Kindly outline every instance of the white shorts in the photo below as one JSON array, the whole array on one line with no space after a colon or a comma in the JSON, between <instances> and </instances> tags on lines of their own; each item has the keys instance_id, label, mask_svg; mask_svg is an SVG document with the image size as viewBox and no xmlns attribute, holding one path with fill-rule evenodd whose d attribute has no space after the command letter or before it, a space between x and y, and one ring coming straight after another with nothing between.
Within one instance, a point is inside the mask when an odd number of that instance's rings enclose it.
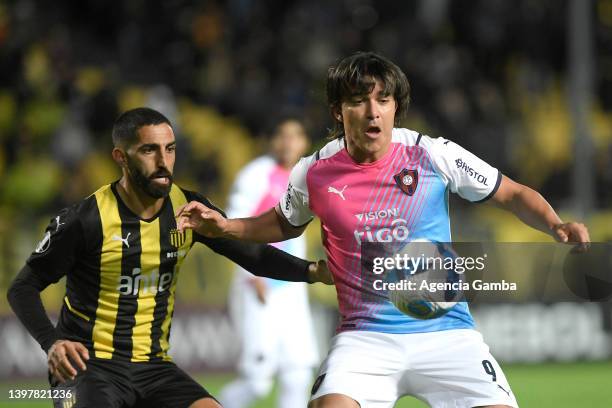
<instances>
[{"instance_id":1,"label":"white shorts","mask_svg":"<svg viewBox=\"0 0 612 408\"><path fill-rule=\"evenodd\" d=\"M253 286L244 280L238 280L233 284L230 308L231 317L241 339L241 353L238 364L238 369L243 376L270 379L280 371L315 367L319 360L307 293L306 283L291 283L268 291L265 305L259 302Z\"/></svg>"},{"instance_id":2,"label":"white shorts","mask_svg":"<svg viewBox=\"0 0 612 408\"><path fill-rule=\"evenodd\" d=\"M469 329L463 329L426 333L396 334L362 331L342 332L334 337L329 354L322 364L318 377L313 386L311 400L333 393L346 395L358 402L362 408L374 408L393 407L397 399L405 395L411 395L436 408L467 408L497 404L518 407L517 402L499 365L493 357L479 332Z\"/></svg>"}]
</instances>

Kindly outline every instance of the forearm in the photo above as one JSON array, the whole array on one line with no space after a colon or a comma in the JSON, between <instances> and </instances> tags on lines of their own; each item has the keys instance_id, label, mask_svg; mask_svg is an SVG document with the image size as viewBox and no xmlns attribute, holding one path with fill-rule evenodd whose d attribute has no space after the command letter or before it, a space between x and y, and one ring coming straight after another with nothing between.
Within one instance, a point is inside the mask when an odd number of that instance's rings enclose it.
<instances>
[{"instance_id":1,"label":"forearm","mask_svg":"<svg viewBox=\"0 0 612 408\"><path fill-rule=\"evenodd\" d=\"M563 222L548 202L544 198L541 194L530 188L525 186L520 186L522 187L505 202L501 203L503 207L515 214L518 218L526 224L549 235L553 236L552 229Z\"/></svg>"},{"instance_id":2,"label":"forearm","mask_svg":"<svg viewBox=\"0 0 612 408\"><path fill-rule=\"evenodd\" d=\"M46 352L58 338L58 335L48 316L42 303L40 293L47 285L37 277L30 267L26 265L20 272L12 284L7 293L7 298L11 307L21 322Z\"/></svg>"},{"instance_id":3,"label":"forearm","mask_svg":"<svg viewBox=\"0 0 612 408\"><path fill-rule=\"evenodd\" d=\"M256 217L232 219L228 219L224 234L226 237L236 239L262 243L278 242L299 236L304 228L294 228L287 224L282 215L277 213L277 209L273 208L261 215Z\"/></svg>"},{"instance_id":4,"label":"forearm","mask_svg":"<svg viewBox=\"0 0 612 408\"><path fill-rule=\"evenodd\" d=\"M201 242L208 246L217 253L226 257L255 275L280 280L300 282L312 282L310 275L311 270L310 266L314 264L268 245L237 241L225 238L203 238Z\"/></svg>"}]
</instances>

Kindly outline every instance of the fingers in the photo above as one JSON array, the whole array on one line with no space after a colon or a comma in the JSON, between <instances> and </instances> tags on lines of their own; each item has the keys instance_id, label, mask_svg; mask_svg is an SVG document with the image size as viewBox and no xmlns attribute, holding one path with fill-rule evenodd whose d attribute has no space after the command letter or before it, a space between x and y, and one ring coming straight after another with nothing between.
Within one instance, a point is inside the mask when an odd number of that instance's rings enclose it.
<instances>
[{"instance_id":1,"label":"fingers","mask_svg":"<svg viewBox=\"0 0 612 408\"><path fill-rule=\"evenodd\" d=\"M181 216L183 214L184 210L184 208L190 203L186 203L178 208L175 212L175 217L177 218Z\"/></svg>"},{"instance_id":2,"label":"fingers","mask_svg":"<svg viewBox=\"0 0 612 408\"><path fill-rule=\"evenodd\" d=\"M578 243L575 248L573 248L572 252L577 253L583 253L587 251L590 246L590 236L587 228L584 224L580 223L570 223L570 232L569 241L572 242Z\"/></svg>"},{"instance_id":3,"label":"fingers","mask_svg":"<svg viewBox=\"0 0 612 408\"><path fill-rule=\"evenodd\" d=\"M58 382L63 383L67 381L66 377L65 377L61 374L57 368L52 368L54 369L50 369L52 376L58 380Z\"/></svg>"},{"instance_id":4,"label":"fingers","mask_svg":"<svg viewBox=\"0 0 612 408\"><path fill-rule=\"evenodd\" d=\"M197 201L192 201L180 207L179 208L176 212L176 217L180 217L187 213L190 213L200 207L208 208L204 206L204 205Z\"/></svg>"},{"instance_id":5,"label":"fingers","mask_svg":"<svg viewBox=\"0 0 612 408\"><path fill-rule=\"evenodd\" d=\"M555 229L556 239L560 242L564 242L564 243L568 241L568 236L564 230L564 225L561 225Z\"/></svg>"},{"instance_id":6,"label":"fingers","mask_svg":"<svg viewBox=\"0 0 612 408\"><path fill-rule=\"evenodd\" d=\"M577 242L584 243L590 243L590 236L587 228L584 224L580 223L576 223Z\"/></svg>"},{"instance_id":7,"label":"fingers","mask_svg":"<svg viewBox=\"0 0 612 408\"><path fill-rule=\"evenodd\" d=\"M60 382L64 382L70 379L75 379L77 372L72 366L69 361L67 357L65 348L61 344L50 354L49 367L53 375L55 375Z\"/></svg>"},{"instance_id":8,"label":"fingers","mask_svg":"<svg viewBox=\"0 0 612 408\"><path fill-rule=\"evenodd\" d=\"M72 343L67 349L67 354L70 359L82 370L86 370L86 366L83 360L88 360L88 352L86 348L82 344L78 343Z\"/></svg>"},{"instance_id":9,"label":"fingers","mask_svg":"<svg viewBox=\"0 0 612 408\"><path fill-rule=\"evenodd\" d=\"M577 244L572 250L573 253L579 253L586 252L590 245L590 236L587 228L583 223L570 222L568 223L562 224L555 228L555 233L557 238L560 242L567 243Z\"/></svg>"},{"instance_id":10,"label":"fingers","mask_svg":"<svg viewBox=\"0 0 612 408\"><path fill-rule=\"evenodd\" d=\"M54 361L50 360L49 360L48 364L49 370L52 376L55 378L61 383L65 382L67 380L65 376L61 373L57 365Z\"/></svg>"},{"instance_id":11,"label":"fingers","mask_svg":"<svg viewBox=\"0 0 612 408\"><path fill-rule=\"evenodd\" d=\"M87 349L83 344L76 342L72 342L64 340L59 340L51 349L48 358L48 364L51 374L61 382L64 382L75 378L78 373L72 364L71 361L75 363L77 367L82 370L86 370L86 366L85 361L89 359L89 353Z\"/></svg>"},{"instance_id":12,"label":"fingers","mask_svg":"<svg viewBox=\"0 0 612 408\"><path fill-rule=\"evenodd\" d=\"M64 378L68 380L72 380L76 378L77 373L76 369L72 366L67 358L64 358L60 363L60 364L57 369L57 370L61 375Z\"/></svg>"},{"instance_id":13,"label":"fingers","mask_svg":"<svg viewBox=\"0 0 612 408\"><path fill-rule=\"evenodd\" d=\"M567 237L567 242L578 243L586 243L590 242L590 238L588 230L584 224L580 223L571 222L560 226Z\"/></svg>"},{"instance_id":14,"label":"fingers","mask_svg":"<svg viewBox=\"0 0 612 408\"><path fill-rule=\"evenodd\" d=\"M211 209L203 204L197 201L192 201L186 204L185 204L178 209L175 214L176 219L183 216L188 217L194 212L199 212L201 213L205 211L211 211Z\"/></svg>"},{"instance_id":15,"label":"fingers","mask_svg":"<svg viewBox=\"0 0 612 408\"><path fill-rule=\"evenodd\" d=\"M197 229L201 223L201 220L216 219L216 211L211 209L198 201L192 201L184 205L179 208L176 213L177 223L177 228L180 232L184 232L185 229Z\"/></svg>"}]
</instances>

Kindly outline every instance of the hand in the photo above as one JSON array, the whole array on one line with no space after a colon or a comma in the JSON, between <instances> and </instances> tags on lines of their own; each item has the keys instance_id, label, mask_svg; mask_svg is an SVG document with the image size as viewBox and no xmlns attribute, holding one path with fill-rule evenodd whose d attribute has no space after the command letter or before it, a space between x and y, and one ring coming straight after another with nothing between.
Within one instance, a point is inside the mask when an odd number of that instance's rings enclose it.
<instances>
[{"instance_id":1,"label":"hand","mask_svg":"<svg viewBox=\"0 0 612 408\"><path fill-rule=\"evenodd\" d=\"M186 229L191 229L204 236L211 238L216 238L224 236L224 232L228 222L227 219L218 212L197 201L193 201L184 205L178 209L176 213L177 221L177 228L181 233Z\"/></svg>"},{"instance_id":2,"label":"hand","mask_svg":"<svg viewBox=\"0 0 612 408\"><path fill-rule=\"evenodd\" d=\"M551 229L553 237L559 242L571 244L578 244L575 249L578 252L585 252L590 244L590 236L587 228L583 223L570 222L568 223L562 223L556 225Z\"/></svg>"},{"instance_id":3,"label":"hand","mask_svg":"<svg viewBox=\"0 0 612 408\"><path fill-rule=\"evenodd\" d=\"M319 282L323 283L327 285L333 285L334 283L333 276L328 268L325 260L320 260L316 263L311 263L308 270L309 280L311 283Z\"/></svg>"},{"instance_id":4,"label":"hand","mask_svg":"<svg viewBox=\"0 0 612 408\"><path fill-rule=\"evenodd\" d=\"M81 342L74 342L67 340L57 340L51 347L48 352L48 368L52 375L61 383L72 380L76 377L77 372L72 363L75 363L82 371L87 370L84 361L89 359L89 353L86 347Z\"/></svg>"},{"instance_id":5,"label":"hand","mask_svg":"<svg viewBox=\"0 0 612 408\"><path fill-rule=\"evenodd\" d=\"M267 285L264 279L257 277L256 277L251 280L251 284L254 286L258 300L262 305L266 303L267 291Z\"/></svg>"}]
</instances>

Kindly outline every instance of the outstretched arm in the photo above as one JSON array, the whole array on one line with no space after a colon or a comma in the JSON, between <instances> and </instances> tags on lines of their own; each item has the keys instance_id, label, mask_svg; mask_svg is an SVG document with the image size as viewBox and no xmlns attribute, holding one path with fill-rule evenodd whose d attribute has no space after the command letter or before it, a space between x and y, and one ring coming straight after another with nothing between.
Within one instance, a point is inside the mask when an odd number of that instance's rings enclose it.
<instances>
[{"instance_id":1,"label":"outstretched arm","mask_svg":"<svg viewBox=\"0 0 612 408\"><path fill-rule=\"evenodd\" d=\"M217 238L222 237L263 243L278 242L297 237L302 234L307 226L294 227L288 222L277 206L260 215L255 217L232 219L227 219L219 212L197 201L193 201L178 209L177 214L177 227L181 232L186 228L192 229L200 235L211 238Z\"/></svg>"},{"instance_id":2,"label":"outstretched arm","mask_svg":"<svg viewBox=\"0 0 612 408\"><path fill-rule=\"evenodd\" d=\"M497 191L491 200L496 206L507 210L513 213L522 221L526 224L547 234L552 236L558 242L587 244L590 240L588 230L584 224L575 222L563 222L547 201L536 191L526 186L516 182L505 176L503 176L501 183Z\"/></svg>"},{"instance_id":3,"label":"outstretched arm","mask_svg":"<svg viewBox=\"0 0 612 408\"><path fill-rule=\"evenodd\" d=\"M301 259L269 245L245 242L224 238L210 238L201 236L197 240L206 245L215 252L228 258L256 276L266 277L279 280L311 283L320 282L330 285L334 283L325 261L311 262Z\"/></svg>"}]
</instances>

